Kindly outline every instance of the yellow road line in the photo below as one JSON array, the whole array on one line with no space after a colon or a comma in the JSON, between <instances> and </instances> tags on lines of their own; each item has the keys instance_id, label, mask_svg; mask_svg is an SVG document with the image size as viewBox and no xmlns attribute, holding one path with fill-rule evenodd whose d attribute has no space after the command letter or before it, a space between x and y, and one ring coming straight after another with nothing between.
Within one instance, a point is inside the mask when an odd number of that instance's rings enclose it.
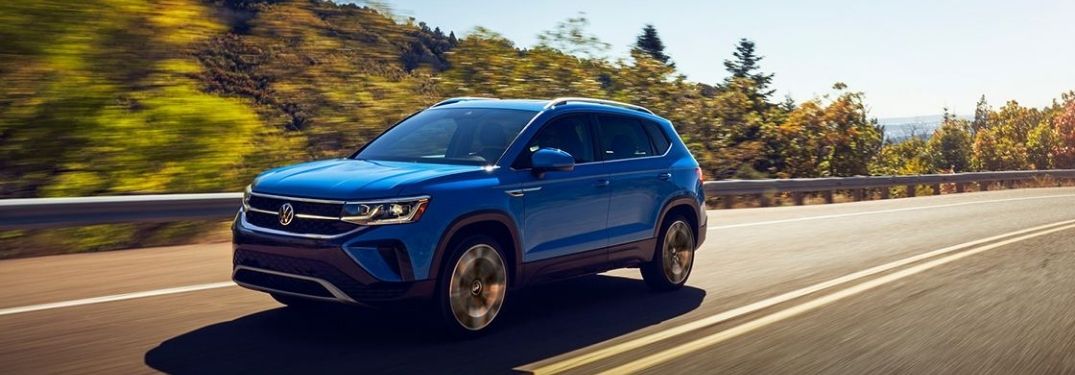
<instances>
[{"instance_id":1,"label":"yellow road line","mask_svg":"<svg viewBox=\"0 0 1075 375\"><path fill-rule=\"evenodd\" d=\"M1074 219L1011 232L947 247L895 261L796 290L675 327L608 346L600 349L589 350L606 344L600 343L575 351L584 353L575 356L563 355L570 358L560 360L554 358L522 366L515 369L517 371L539 374L555 374L592 363L672 337L711 326L782 303L842 284L884 272L929 258L1004 238L1062 225L1075 223Z\"/></svg>"},{"instance_id":2,"label":"yellow road line","mask_svg":"<svg viewBox=\"0 0 1075 375\"><path fill-rule=\"evenodd\" d=\"M807 312L837 301L859 294L872 289L925 271L960 259L1021 241L1069 229L1075 228L1075 225L1067 225L994 243L960 252L904 269L836 292L745 323L641 358L603 372L601 374L617 374L634 373L681 356L688 354L769 325Z\"/></svg>"}]
</instances>

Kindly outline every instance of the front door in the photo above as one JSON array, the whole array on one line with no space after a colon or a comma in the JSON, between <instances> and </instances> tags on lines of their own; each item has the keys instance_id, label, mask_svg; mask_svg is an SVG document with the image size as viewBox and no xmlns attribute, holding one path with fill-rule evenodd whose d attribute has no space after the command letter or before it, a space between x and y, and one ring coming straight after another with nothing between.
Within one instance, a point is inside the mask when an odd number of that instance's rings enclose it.
<instances>
[{"instance_id":1,"label":"front door","mask_svg":"<svg viewBox=\"0 0 1075 375\"><path fill-rule=\"evenodd\" d=\"M588 115L571 115L552 120L535 135L523 155L521 173L531 173L528 168L529 154L540 148L556 148L567 152L575 157L576 167L570 172L548 172L539 177L531 174L528 181L522 184L521 192L524 203L523 243L524 247L524 261L527 262L580 253L605 247L609 243L606 228L608 217L610 193L608 175L600 165L594 162L593 129Z\"/></svg>"}]
</instances>

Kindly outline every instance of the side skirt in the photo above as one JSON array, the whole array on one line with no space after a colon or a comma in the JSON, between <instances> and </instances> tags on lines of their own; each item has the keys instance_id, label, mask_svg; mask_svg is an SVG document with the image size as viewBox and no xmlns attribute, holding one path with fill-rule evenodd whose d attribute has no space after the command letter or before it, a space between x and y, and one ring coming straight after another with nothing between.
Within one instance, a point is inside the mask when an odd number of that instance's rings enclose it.
<instances>
[{"instance_id":1,"label":"side skirt","mask_svg":"<svg viewBox=\"0 0 1075 375\"><path fill-rule=\"evenodd\" d=\"M531 285L599 273L615 269L636 267L652 259L656 246L656 238L643 240L564 256L523 263L523 282L521 286Z\"/></svg>"}]
</instances>

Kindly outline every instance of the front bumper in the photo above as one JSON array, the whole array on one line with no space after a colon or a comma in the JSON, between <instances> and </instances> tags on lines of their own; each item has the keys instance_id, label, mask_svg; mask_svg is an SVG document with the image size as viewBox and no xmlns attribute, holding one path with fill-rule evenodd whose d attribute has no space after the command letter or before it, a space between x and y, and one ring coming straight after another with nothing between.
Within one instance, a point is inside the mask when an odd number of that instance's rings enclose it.
<instances>
[{"instance_id":1,"label":"front bumper","mask_svg":"<svg viewBox=\"0 0 1075 375\"><path fill-rule=\"evenodd\" d=\"M332 301L351 304L371 305L404 301L425 299L432 296L434 282L430 280L417 280L405 277L399 280L387 281L377 278L361 265L344 250L348 241L299 238L260 232L242 227L241 215L233 229L233 279L238 285L263 292L283 294L318 300ZM399 268L410 267L407 263ZM368 251L377 252L375 247Z\"/></svg>"}]
</instances>

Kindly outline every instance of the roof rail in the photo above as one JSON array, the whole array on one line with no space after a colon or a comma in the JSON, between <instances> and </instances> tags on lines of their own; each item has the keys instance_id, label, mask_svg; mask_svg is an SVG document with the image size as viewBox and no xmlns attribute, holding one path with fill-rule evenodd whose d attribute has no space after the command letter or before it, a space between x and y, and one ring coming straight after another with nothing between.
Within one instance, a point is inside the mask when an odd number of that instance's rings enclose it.
<instances>
[{"instance_id":1,"label":"roof rail","mask_svg":"<svg viewBox=\"0 0 1075 375\"><path fill-rule=\"evenodd\" d=\"M638 111L650 114L655 115L652 111L644 107L610 100L599 99L578 97L562 97L551 100L543 109L549 109L559 105L568 103L569 102L574 102L598 104L609 105Z\"/></svg>"},{"instance_id":2,"label":"roof rail","mask_svg":"<svg viewBox=\"0 0 1075 375\"><path fill-rule=\"evenodd\" d=\"M485 97L454 97L452 98L446 99L436 103L430 106L430 108L439 107L439 106L451 104L465 101L482 100L499 100L499 98Z\"/></svg>"}]
</instances>

